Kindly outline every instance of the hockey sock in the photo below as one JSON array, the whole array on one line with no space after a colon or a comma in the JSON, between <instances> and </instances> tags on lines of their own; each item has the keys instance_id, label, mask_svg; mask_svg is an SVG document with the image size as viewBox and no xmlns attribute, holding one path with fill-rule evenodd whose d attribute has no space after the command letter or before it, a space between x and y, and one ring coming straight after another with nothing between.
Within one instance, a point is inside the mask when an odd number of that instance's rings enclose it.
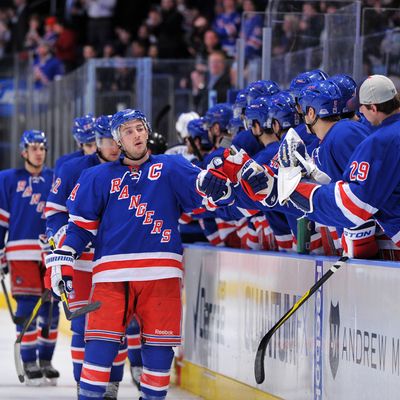
<instances>
[{"instance_id":1,"label":"hockey sock","mask_svg":"<svg viewBox=\"0 0 400 400\"><path fill-rule=\"evenodd\" d=\"M81 374L84 357L85 348L84 335L80 333L73 332L71 343L71 351L73 366L73 373L75 381L79 382Z\"/></svg>"},{"instance_id":2,"label":"hockey sock","mask_svg":"<svg viewBox=\"0 0 400 400\"><path fill-rule=\"evenodd\" d=\"M36 362L37 340L38 335L37 322L37 318L35 318L24 335L22 339L21 346L21 358L24 363L29 362ZM17 302L16 316L21 317L29 317L35 306L38 300L38 296L30 296L20 295L15 297ZM23 325L17 325L17 336L22 329Z\"/></svg>"},{"instance_id":3,"label":"hockey sock","mask_svg":"<svg viewBox=\"0 0 400 400\"><path fill-rule=\"evenodd\" d=\"M110 382L121 382L123 378L124 369L125 361L127 357L128 352L127 347L127 341L125 340L123 344L120 345L118 353L115 358L112 365L110 376Z\"/></svg>"},{"instance_id":4,"label":"hockey sock","mask_svg":"<svg viewBox=\"0 0 400 400\"><path fill-rule=\"evenodd\" d=\"M38 354L40 360L46 360L51 361L54 351L57 339L58 332L59 312L59 302L54 300L52 308L52 312L51 319L49 314L50 310L50 301L43 304L39 311L39 322L38 345Z\"/></svg>"},{"instance_id":5,"label":"hockey sock","mask_svg":"<svg viewBox=\"0 0 400 400\"><path fill-rule=\"evenodd\" d=\"M166 346L150 346L143 343L142 348L143 371L140 382L142 398L144 400L165 400L170 380L170 370L174 354L172 347Z\"/></svg>"},{"instance_id":6,"label":"hockey sock","mask_svg":"<svg viewBox=\"0 0 400 400\"><path fill-rule=\"evenodd\" d=\"M110 380L111 367L120 347L120 343L116 342L110 342L102 340L91 340L86 343L85 350L85 356L80 379L79 400L85 400L102 399L108 383Z\"/></svg>"},{"instance_id":7,"label":"hockey sock","mask_svg":"<svg viewBox=\"0 0 400 400\"><path fill-rule=\"evenodd\" d=\"M73 333L71 344L71 351L73 366L73 372L75 381L79 383L84 358L85 346L84 337L85 319L84 315L71 320L71 329Z\"/></svg>"},{"instance_id":8,"label":"hockey sock","mask_svg":"<svg viewBox=\"0 0 400 400\"><path fill-rule=\"evenodd\" d=\"M126 333L128 348L128 356L131 366L142 366L141 346L140 327L138 323L134 317L128 326Z\"/></svg>"}]
</instances>

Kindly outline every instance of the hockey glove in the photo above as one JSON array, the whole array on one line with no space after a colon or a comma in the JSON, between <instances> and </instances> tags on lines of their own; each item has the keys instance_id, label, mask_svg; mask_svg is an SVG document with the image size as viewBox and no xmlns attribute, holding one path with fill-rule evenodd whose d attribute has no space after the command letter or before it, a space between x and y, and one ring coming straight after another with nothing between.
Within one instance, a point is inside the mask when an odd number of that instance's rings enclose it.
<instances>
[{"instance_id":1,"label":"hockey glove","mask_svg":"<svg viewBox=\"0 0 400 400\"><path fill-rule=\"evenodd\" d=\"M377 255L378 251L378 245L375 236L376 225L374 220L370 220L356 228L344 228L342 236L342 245L344 254L352 258L360 258L364 259L369 258L373 258Z\"/></svg>"},{"instance_id":2,"label":"hockey glove","mask_svg":"<svg viewBox=\"0 0 400 400\"><path fill-rule=\"evenodd\" d=\"M241 179L241 175L242 169L244 165L250 158L246 152L242 149L239 151L233 146L224 150L222 161L215 167L222 169L223 172L234 185Z\"/></svg>"},{"instance_id":3,"label":"hockey glove","mask_svg":"<svg viewBox=\"0 0 400 400\"><path fill-rule=\"evenodd\" d=\"M219 170L213 169L208 170L204 170L200 172L197 178L196 185L197 190L201 196L205 198L210 204L211 208L215 208L217 205L226 205L232 203L232 192L229 181L224 173ZM204 204L207 206L207 203Z\"/></svg>"},{"instance_id":4,"label":"hockey glove","mask_svg":"<svg viewBox=\"0 0 400 400\"><path fill-rule=\"evenodd\" d=\"M243 189L248 196L254 201L258 201L267 206L272 207L276 204L278 196L277 195L277 184L276 179L272 171L267 167L261 166L250 158L244 165L241 171L241 178L240 182Z\"/></svg>"},{"instance_id":5,"label":"hockey glove","mask_svg":"<svg viewBox=\"0 0 400 400\"><path fill-rule=\"evenodd\" d=\"M52 253L46 256L45 260L46 266L45 286L52 290L54 296L59 299L60 297L59 285L63 280L66 292L70 293L73 288L72 284L73 278L73 268L75 259L73 249L64 245L61 249L57 249Z\"/></svg>"},{"instance_id":6,"label":"hockey glove","mask_svg":"<svg viewBox=\"0 0 400 400\"><path fill-rule=\"evenodd\" d=\"M0 269L1 275L6 275L9 271L7 260L3 249L2 251L1 249L0 254Z\"/></svg>"}]
</instances>

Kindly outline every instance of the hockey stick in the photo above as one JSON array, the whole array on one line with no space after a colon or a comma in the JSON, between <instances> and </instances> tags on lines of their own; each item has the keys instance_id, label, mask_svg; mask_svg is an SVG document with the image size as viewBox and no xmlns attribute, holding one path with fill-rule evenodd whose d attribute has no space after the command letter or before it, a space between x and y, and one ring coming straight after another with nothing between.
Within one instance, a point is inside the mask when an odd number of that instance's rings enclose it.
<instances>
[{"instance_id":1,"label":"hockey stick","mask_svg":"<svg viewBox=\"0 0 400 400\"><path fill-rule=\"evenodd\" d=\"M97 301L82 307L73 312L70 309L66 291L64 281L61 281L58 286L61 300L66 318L67 320L71 320L80 316L96 310L101 307L101 302ZM56 249L55 243L53 237L48 240L52 250Z\"/></svg>"},{"instance_id":2,"label":"hockey stick","mask_svg":"<svg viewBox=\"0 0 400 400\"><path fill-rule=\"evenodd\" d=\"M98 301L89 304L80 308L73 312L70 310L64 283L62 280L59 285L59 287L60 295L65 315L67 320L71 320L80 316L96 310L100 308L101 304L102 303Z\"/></svg>"},{"instance_id":3,"label":"hockey stick","mask_svg":"<svg viewBox=\"0 0 400 400\"><path fill-rule=\"evenodd\" d=\"M267 347L273 335L314 293L343 265L350 259L346 256L342 256L305 294L298 300L262 338L257 350L254 368L255 378L257 384L261 384L265 379L264 360Z\"/></svg>"},{"instance_id":4,"label":"hockey stick","mask_svg":"<svg viewBox=\"0 0 400 400\"><path fill-rule=\"evenodd\" d=\"M203 161L203 157L194 140L192 136L188 135L187 138L194 152L194 154L198 159L198 160L202 162Z\"/></svg>"},{"instance_id":5,"label":"hockey stick","mask_svg":"<svg viewBox=\"0 0 400 400\"><path fill-rule=\"evenodd\" d=\"M11 318L14 324L18 325L22 325L25 321L25 317L20 317L15 315L12 309L11 303L7 288L5 284L5 276L2 270L1 273L1 285L3 290L7 305Z\"/></svg>"},{"instance_id":6,"label":"hockey stick","mask_svg":"<svg viewBox=\"0 0 400 400\"><path fill-rule=\"evenodd\" d=\"M53 314L54 302L52 295L49 301L50 301L48 316L48 319L46 325L43 327L42 328L41 333L42 337L47 338L49 338L49 335L51 328Z\"/></svg>"},{"instance_id":7,"label":"hockey stick","mask_svg":"<svg viewBox=\"0 0 400 400\"><path fill-rule=\"evenodd\" d=\"M15 365L18 377L20 382L23 383L25 378L24 379L25 374L22 363L21 354L21 343L24 335L31 324L36 317L41 306L47 299L51 294L49 289L45 289L43 293L37 302L30 316L26 321L14 344L14 357Z\"/></svg>"},{"instance_id":8,"label":"hockey stick","mask_svg":"<svg viewBox=\"0 0 400 400\"><path fill-rule=\"evenodd\" d=\"M170 104L166 104L159 112L156 117L155 119L154 126L156 130L158 130L161 120L167 115L171 108L171 106Z\"/></svg>"}]
</instances>

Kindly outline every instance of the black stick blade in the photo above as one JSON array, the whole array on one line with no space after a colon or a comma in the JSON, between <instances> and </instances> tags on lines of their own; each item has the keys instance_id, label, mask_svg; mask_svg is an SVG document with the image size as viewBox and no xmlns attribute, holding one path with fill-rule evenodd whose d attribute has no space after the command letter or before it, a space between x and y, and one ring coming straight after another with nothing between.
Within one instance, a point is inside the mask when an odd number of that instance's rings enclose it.
<instances>
[{"instance_id":1,"label":"black stick blade","mask_svg":"<svg viewBox=\"0 0 400 400\"><path fill-rule=\"evenodd\" d=\"M70 311L67 305L63 302L63 305L65 313L67 320L71 320L96 310L100 308L101 306L101 302L97 301L96 302L89 304L86 306L80 308L73 312Z\"/></svg>"}]
</instances>

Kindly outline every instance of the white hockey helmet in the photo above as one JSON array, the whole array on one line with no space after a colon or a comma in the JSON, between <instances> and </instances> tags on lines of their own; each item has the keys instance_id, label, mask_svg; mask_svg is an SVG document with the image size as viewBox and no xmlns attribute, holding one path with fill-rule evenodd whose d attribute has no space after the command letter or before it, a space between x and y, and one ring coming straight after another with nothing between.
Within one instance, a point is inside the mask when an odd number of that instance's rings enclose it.
<instances>
[{"instance_id":1,"label":"white hockey helmet","mask_svg":"<svg viewBox=\"0 0 400 400\"><path fill-rule=\"evenodd\" d=\"M178 137L181 141L182 140L189 135L187 128L188 123L192 120L200 118L199 117L199 115L195 112L191 111L193 112L189 112L180 114L176 122L175 128L178 133Z\"/></svg>"}]
</instances>

